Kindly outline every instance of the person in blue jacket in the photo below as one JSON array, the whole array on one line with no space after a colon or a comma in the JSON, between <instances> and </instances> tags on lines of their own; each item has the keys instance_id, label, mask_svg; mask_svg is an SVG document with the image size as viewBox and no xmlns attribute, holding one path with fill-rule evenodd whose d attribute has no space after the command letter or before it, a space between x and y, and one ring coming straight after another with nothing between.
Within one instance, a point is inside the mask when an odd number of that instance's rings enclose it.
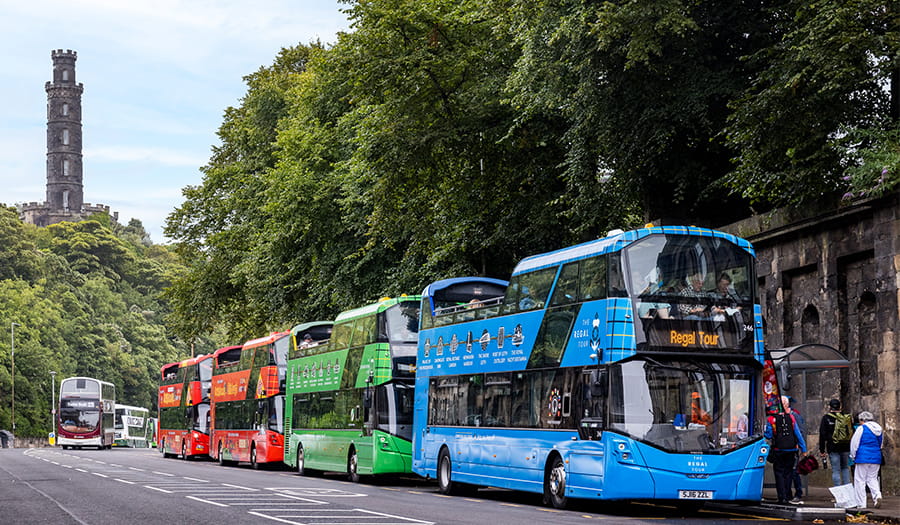
<instances>
[{"instance_id":1,"label":"person in blue jacket","mask_svg":"<svg viewBox=\"0 0 900 525\"><path fill-rule=\"evenodd\" d=\"M787 403L786 399L782 398L782 410L768 416L764 433L764 437L770 440L773 467L778 503L785 504L791 500L791 489L793 474L797 460L798 449L802 456L806 456L807 448L803 435L793 415L784 408Z\"/></svg>"},{"instance_id":2,"label":"person in blue jacket","mask_svg":"<svg viewBox=\"0 0 900 525\"><path fill-rule=\"evenodd\" d=\"M851 439L850 450L850 458L854 460L855 465L854 478L854 487L859 508L866 508L867 502L866 489L867 485L872 496L874 508L880 508L882 495L879 484L878 475L882 459L883 431L882 427L874 421L873 415L867 411L862 411L858 417L860 424L856 429Z\"/></svg>"}]
</instances>

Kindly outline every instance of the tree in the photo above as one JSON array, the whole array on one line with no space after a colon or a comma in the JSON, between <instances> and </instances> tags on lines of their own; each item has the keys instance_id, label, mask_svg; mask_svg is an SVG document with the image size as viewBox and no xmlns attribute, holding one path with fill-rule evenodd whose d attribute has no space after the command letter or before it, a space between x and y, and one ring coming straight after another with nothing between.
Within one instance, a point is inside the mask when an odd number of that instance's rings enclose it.
<instances>
[{"instance_id":1,"label":"tree","mask_svg":"<svg viewBox=\"0 0 900 525\"><path fill-rule=\"evenodd\" d=\"M896 126L897 105L896 96L898 37L895 11L889 4L867 0L848 2L827 0L813 4L805 2L790 2L771 6L773 43L752 55L751 62L758 73L739 99L734 102L728 133L729 142L736 150L737 168L729 180L730 186L756 202L768 202L778 205L800 205L831 201L845 185L842 181L846 168L862 164L869 157L865 151L893 141L880 133ZM871 166L861 177L871 179L868 173L881 174L883 166Z\"/></svg>"},{"instance_id":2,"label":"tree","mask_svg":"<svg viewBox=\"0 0 900 525\"><path fill-rule=\"evenodd\" d=\"M565 121L565 132L558 138L565 149L566 207L572 210L577 225L588 225L595 210L609 210L607 223L620 222L637 213L646 219L661 218L666 222L725 223L745 209L719 182L731 170L730 160L736 153L726 145L722 134L729 114L727 103L748 87L749 70L741 58L765 45L765 18L762 4L709 1L654 0L647 2L565 0L561 2L513 1L510 35L520 42L523 50L507 88L514 102L523 107L526 115L554 114Z\"/></svg>"}]
</instances>

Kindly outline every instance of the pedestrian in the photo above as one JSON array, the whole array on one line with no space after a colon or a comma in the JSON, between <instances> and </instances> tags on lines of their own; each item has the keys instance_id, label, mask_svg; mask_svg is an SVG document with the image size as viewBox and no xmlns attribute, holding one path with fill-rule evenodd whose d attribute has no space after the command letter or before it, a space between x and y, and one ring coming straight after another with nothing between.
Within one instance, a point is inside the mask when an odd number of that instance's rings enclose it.
<instances>
[{"instance_id":1,"label":"pedestrian","mask_svg":"<svg viewBox=\"0 0 900 525\"><path fill-rule=\"evenodd\" d=\"M771 452L778 503L785 504L791 501L791 486L797 462L798 449L802 456L806 455L807 450L805 441L794 416L784 408L784 398L782 398L782 410L771 415L767 419L764 436L771 441Z\"/></svg>"},{"instance_id":2,"label":"pedestrian","mask_svg":"<svg viewBox=\"0 0 900 525\"><path fill-rule=\"evenodd\" d=\"M875 422L872 413L863 410L858 416L860 424L852 436L850 450L850 458L854 460L855 467L854 478L854 487L859 508L867 508L866 486L871 493L874 507L879 508L881 504L882 495L878 478L882 458L883 430L881 426Z\"/></svg>"},{"instance_id":3,"label":"pedestrian","mask_svg":"<svg viewBox=\"0 0 900 525\"><path fill-rule=\"evenodd\" d=\"M850 442L853 434L852 419L850 415L842 412L840 399L830 399L829 404L829 410L822 418L819 429L819 451L823 461L830 461L832 472L832 483L835 487L851 483L849 462L850 454Z\"/></svg>"},{"instance_id":4,"label":"pedestrian","mask_svg":"<svg viewBox=\"0 0 900 525\"><path fill-rule=\"evenodd\" d=\"M794 493L794 498L789 501L793 504L803 504L804 478L795 466L792 475L792 485ZM805 434L805 421L801 413L794 409L792 405L794 399L789 396L782 396L782 403L786 412L792 415L796 421L801 434ZM787 492L790 494L790 490Z\"/></svg>"}]
</instances>

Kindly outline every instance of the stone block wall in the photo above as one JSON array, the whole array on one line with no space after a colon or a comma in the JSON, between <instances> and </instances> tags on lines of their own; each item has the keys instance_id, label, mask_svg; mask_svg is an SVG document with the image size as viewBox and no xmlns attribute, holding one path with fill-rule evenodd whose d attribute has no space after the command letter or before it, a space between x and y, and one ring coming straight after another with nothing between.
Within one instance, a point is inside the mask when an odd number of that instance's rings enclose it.
<instances>
[{"instance_id":1,"label":"stone block wall","mask_svg":"<svg viewBox=\"0 0 900 525\"><path fill-rule=\"evenodd\" d=\"M889 493L900 493L900 351L897 333L900 328L900 193L858 202L837 209L806 213L778 211L719 228L751 240L757 252L760 293L766 327L767 348L781 348L807 343L821 343L835 347L847 356L851 364L848 369L806 373L788 392L807 421L806 433L813 448L818 446L818 423L830 398L842 399L846 411L856 414L864 410L872 412L885 430L885 465L882 478Z\"/></svg>"}]
</instances>

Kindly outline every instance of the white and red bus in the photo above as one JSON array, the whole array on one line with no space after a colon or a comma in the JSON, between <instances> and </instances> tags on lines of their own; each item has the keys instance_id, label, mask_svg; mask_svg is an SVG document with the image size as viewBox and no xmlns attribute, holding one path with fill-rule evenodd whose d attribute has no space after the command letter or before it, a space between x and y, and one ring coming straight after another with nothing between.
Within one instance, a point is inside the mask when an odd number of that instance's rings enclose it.
<instances>
[{"instance_id":1,"label":"white and red bus","mask_svg":"<svg viewBox=\"0 0 900 525\"><path fill-rule=\"evenodd\" d=\"M115 439L115 385L97 379L86 377L71 377L62 380L60 387L59 406L57 417L57 443L64 449L71 447L80 448L86 446L101 448L111 448Z\"/></svg>"},{"instance_id":2,"label":"white and red bus","mask_svg":"<svg viewBox=\"0 0 900 525\"><path fill-rule=\"evenodd\" d=\"M160 385L158 395L159 418L158 449L166 457L180 456L185 460L209 455L210 395L213 361L213 354L208 354L165 365L161 368Z\"/></svg>"},{"instance_id":3,"label":"white and red bus","mask_svg":"<svg viewBox=\"0 0 900 525\"><path fill-rule=\"evenodd\" d=\"M225 348L215 351L211 400L210 456L222 465L233 464L240 461L248 462L255 468L264 463L281 463L284 456L284 400L286 363L291 341L291 331L286 331L249 341L239 348Z\"/></svg>"}]
</instances>

